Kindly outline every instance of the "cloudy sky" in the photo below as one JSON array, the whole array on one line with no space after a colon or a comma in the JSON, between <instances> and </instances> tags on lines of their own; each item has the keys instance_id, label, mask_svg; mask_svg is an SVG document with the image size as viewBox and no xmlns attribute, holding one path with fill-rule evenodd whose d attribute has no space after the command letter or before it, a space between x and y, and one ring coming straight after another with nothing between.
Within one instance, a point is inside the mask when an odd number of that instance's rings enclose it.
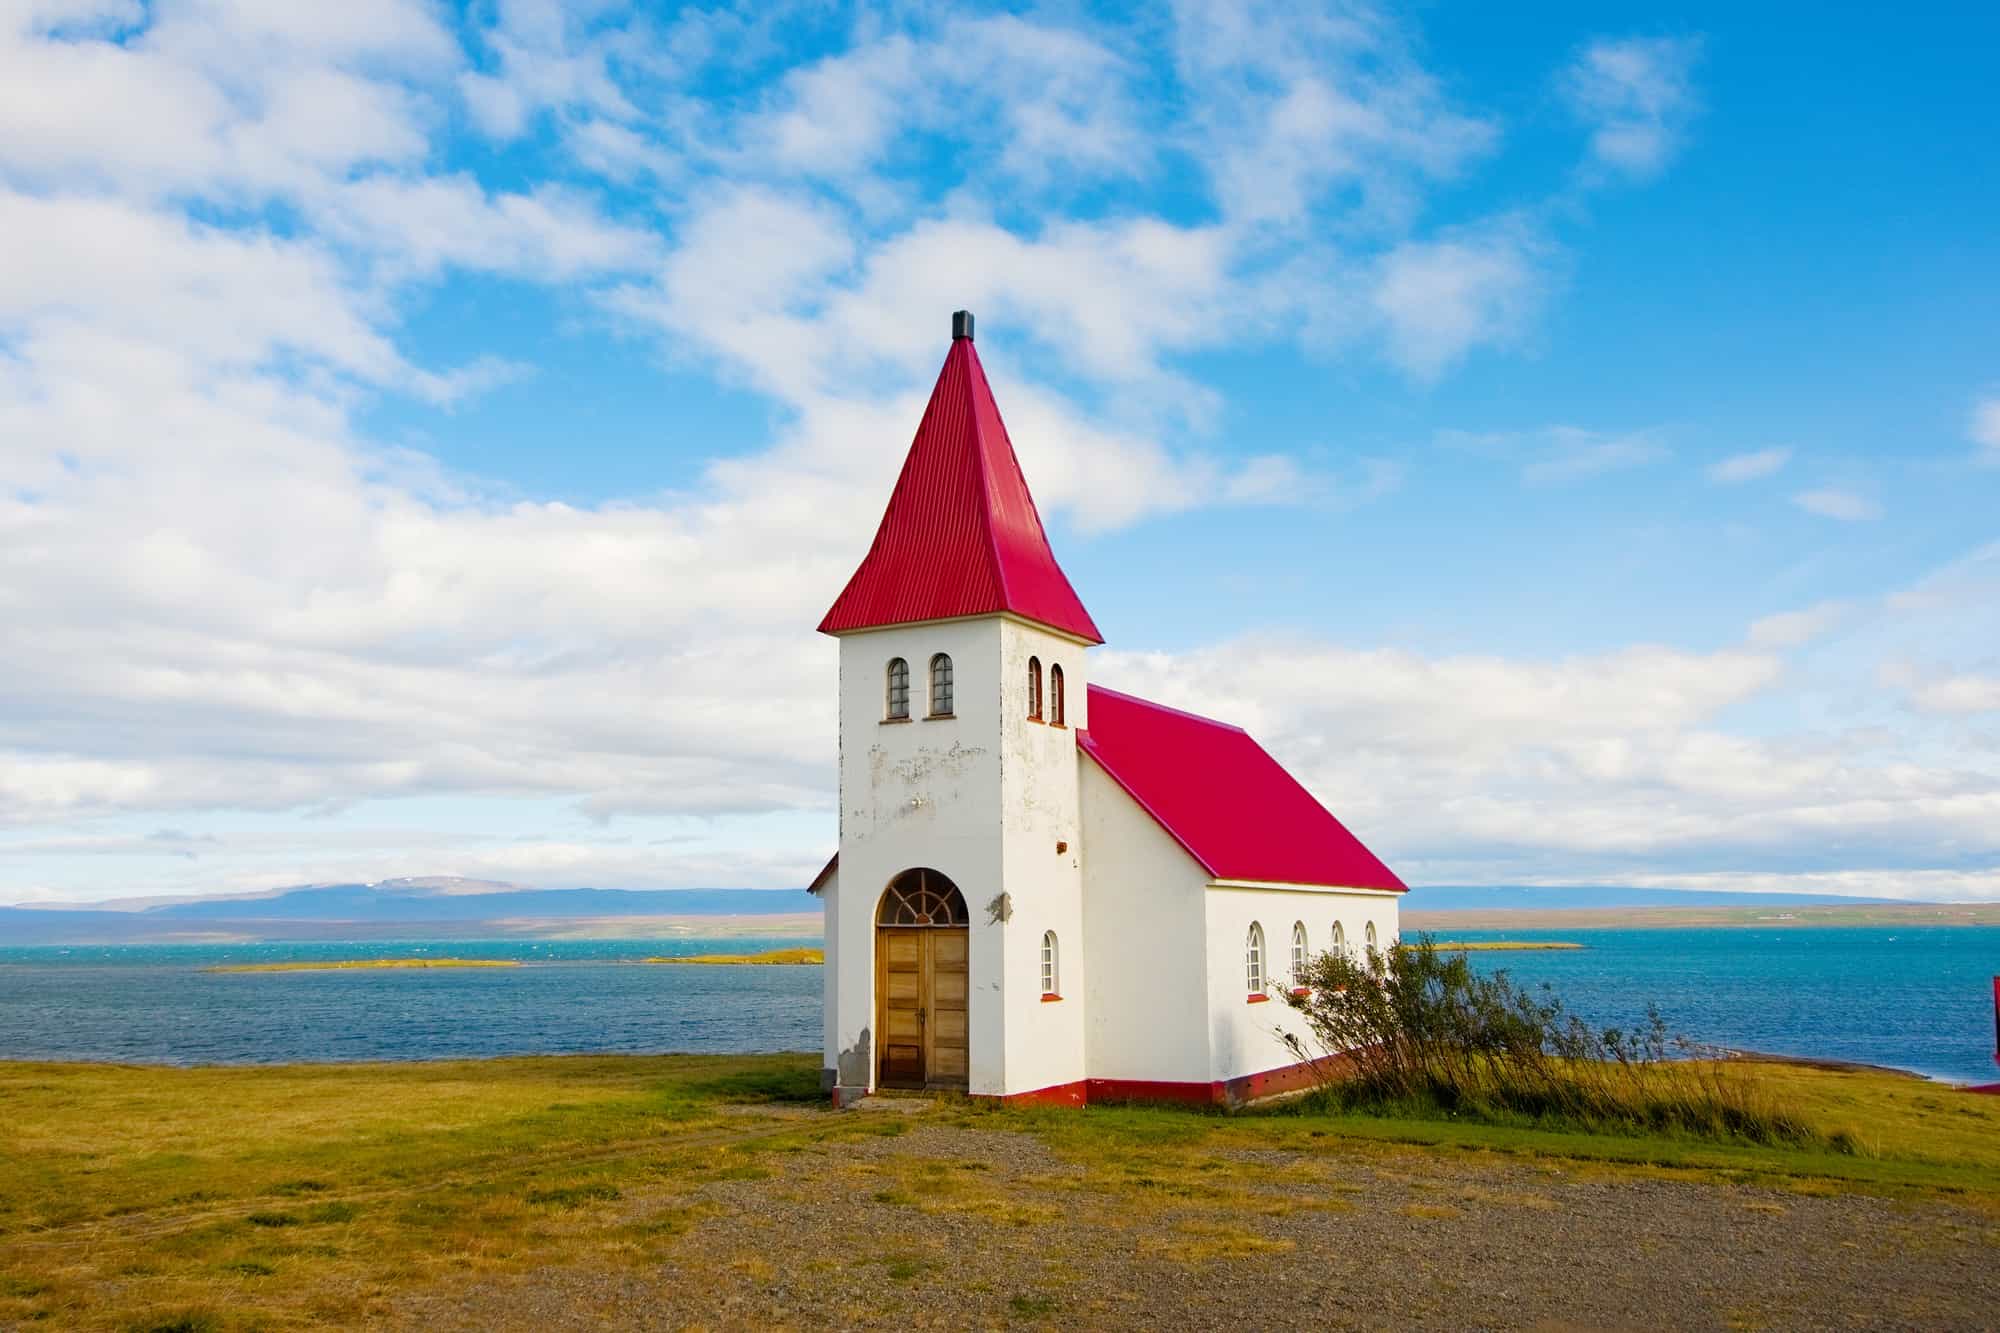
<instances>
[{"instance_id":1,"label":"cloudy sky","mask_svg":"<svg viewBox=\"0 0 2000 1333\"><path fill-rule=\"evenodd\" d=\"M961 305L978 312L981 351L1060 557L1106 636L1095 679L1243 722L1413 883L1617 883L2000 899L2000 82L2000 10L1963 4L1880 16L1730 5L1329 7L898 8L888 17L770 3L668 17L609 4L0 0L0 902L232 891L307 881L450 873L560 886L799 886L834 844L834 645L811 630L866 546Z\"/></svg>"}]
</instances>

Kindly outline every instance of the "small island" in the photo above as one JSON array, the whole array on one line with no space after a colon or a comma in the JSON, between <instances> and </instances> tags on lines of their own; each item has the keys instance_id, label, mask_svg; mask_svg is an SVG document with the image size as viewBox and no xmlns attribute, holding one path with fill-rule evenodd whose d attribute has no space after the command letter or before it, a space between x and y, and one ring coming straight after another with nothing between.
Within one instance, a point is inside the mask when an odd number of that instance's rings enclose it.
<instances>
[{"instance_id":1,"label":"small island","mask_svg":"<svg viewBox=\"0 0 2000 1333\"><path fill-rule=\"evenodd\" d=\"M1580 943L1565 941L1439 941L1435 947L1442 951L1528 951L1577 950L1587 947Z\"/></svg>"},{"instance_id":2,"label":"small island","mask_svg":"<svg viewBox=\"0 0 2000 1333\"><path fill-rule=\"evenodd\" d=\"M459 968L509 968L521 966L517 960L437 958L392 958L378 959L280 962L214 965L201 970L210 973L254 973L341 970Z\"/></svg>"},{"instance_id":3,"label":"small island","mask_svg":"<svg viewBox=\"0 0 2000 1333\"><path fill-rule=\"evenodd\" d=\"M663 964L788 965L820 965L825 961L823 948L814 947L797 947L750 954L709 954L678 956L659 956L646 959L646 963Z\"/></svg>"}]
</instances>

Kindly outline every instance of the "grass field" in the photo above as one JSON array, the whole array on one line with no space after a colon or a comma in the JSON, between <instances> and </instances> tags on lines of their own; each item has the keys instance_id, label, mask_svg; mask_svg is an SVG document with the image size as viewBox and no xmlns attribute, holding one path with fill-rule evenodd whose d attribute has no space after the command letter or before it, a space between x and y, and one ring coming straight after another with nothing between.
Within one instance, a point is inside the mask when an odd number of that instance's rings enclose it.
<instances>
[{"instance_id":1,"label":"grass field","mask_svg":"<svg viewBox=\"0 0 2000 1333\"><path fill-rule=\"evenodd\" d=\"M539 1057L472 1062L191 1069L0 1063L0 1326L196 1329L373 1323L413 1292L555 1266L617 1272L659 1264L678 1238L708 1223L718 1182L781 1191L787 1155L903 1134L910 1116L824 1111L812 1057ZM1422 1153L1569 1163L1590 1171L1777 1187L1802 1194L1860 1192L1906 1199L1949 1198L2000 1217L2000 1101L1893 1075L1761 1066L1752 1073L1826 1130L1847 1129L1862 1151L1842 1154L1535 1128L1276 1111L1231 1115L1139 1107L1015 1111L956 1101L925 1109L922 1120L1008 1140L1030 1135L1068 1166L1062 1188L1095 1190L1128 1217L1162 1199L1204 1212L1163 1229L1154 1254L1204 1262L1255 1251L1255 1224L1271 1205L1218 1181L1215 1163L1247 1153ZM1031 1187L923 1164L904 1166L871 1197L961 1212L991 1226L1033 1225L1051 1210L1047 1178ZM742 1261L768 1267L783 1245ZM1297 1207L1349 1207L1333 1196Z\"/></svg>"}]
</instances>

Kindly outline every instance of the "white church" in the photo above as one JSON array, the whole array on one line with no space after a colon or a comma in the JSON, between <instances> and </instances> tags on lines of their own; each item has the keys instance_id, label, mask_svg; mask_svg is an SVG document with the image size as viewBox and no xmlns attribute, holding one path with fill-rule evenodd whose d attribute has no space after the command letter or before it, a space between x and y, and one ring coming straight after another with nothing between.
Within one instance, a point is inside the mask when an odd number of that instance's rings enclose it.
<instances>
[{"instance_id":1,"label":"white church","mask_svg":"<svg viewBox=\"0 0 2000 1333\"><path fill-rule=\"evenodd\" d=\"M818 628L840 640L839 849L812 885L825 916L825 1086L840 1105L880 1088L949 1089L985 1097L1064 1104L1133 1099L1236 1103L1302 1085L1305 1073L1279 1034L1305 1028L1281 994L1312 953L1393 943L1404 884L1242 729L1090 684L1087 651L1103 639L1054 557L975 349L971 314L956 313L950 350L870 550Z\"/></svg>"}]
</instances>

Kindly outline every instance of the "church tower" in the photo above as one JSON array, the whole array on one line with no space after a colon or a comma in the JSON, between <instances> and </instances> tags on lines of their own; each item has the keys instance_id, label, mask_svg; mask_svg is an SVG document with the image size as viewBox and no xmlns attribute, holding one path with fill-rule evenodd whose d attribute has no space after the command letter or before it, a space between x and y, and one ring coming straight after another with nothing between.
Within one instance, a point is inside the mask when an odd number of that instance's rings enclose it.
<instances>
[{"instance_id":1,"label":"church tower","mask_svg":"<svg viewBox=\"0 0 2000 1333\"><path fill-rule=\"evenodd\" d=\"M1054 558L975 349L971 314L957 312L949 351L873 543L819 628L840 640L840 831L838 856L818 882L827 917L826 1083L844 1101L880 1086L956 1088L984 1096L1073 1085L1085 1079L1084 957L1077 733L1087 725L1087 648L1103 640Z\"/></svg>"}]
</instances>

